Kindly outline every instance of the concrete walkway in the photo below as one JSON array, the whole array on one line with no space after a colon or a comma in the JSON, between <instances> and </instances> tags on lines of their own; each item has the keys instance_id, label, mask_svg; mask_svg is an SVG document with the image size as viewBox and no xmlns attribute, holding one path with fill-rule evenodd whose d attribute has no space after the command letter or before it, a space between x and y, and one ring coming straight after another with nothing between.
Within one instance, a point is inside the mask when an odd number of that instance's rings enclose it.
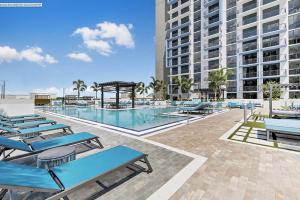
<instances>
[{"instance_id":1,"label":"concrete walkway","mask_svg":"<svg viewBox=\"0 0 300 200\"><path fill-rule=\"evenodd\" d=\"M288 199L295 200L300 199L300 154L286 152L264 148L262 147L236 143L219 139L223 134L231 128L243 117L243 111L238 109L206 119L201 121L150 137L148 139L203 156L208 158L204 165L173 195L171 199L189 200L210 199L228 199L232 200L239 199L260 199L264 200L273 199Z\"/></svg>"}]
</instances>

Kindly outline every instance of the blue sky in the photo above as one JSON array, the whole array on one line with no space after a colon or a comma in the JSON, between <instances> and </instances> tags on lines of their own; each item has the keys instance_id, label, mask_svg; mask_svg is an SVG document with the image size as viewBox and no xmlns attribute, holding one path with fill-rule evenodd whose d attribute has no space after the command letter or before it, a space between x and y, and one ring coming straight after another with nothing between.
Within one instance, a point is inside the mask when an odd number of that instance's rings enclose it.
<instances>
[{"instance_id":1,"label":"blue sky","mask_svg":"<svg viewBox=\"0 0 300 200\"><path fill-rule=\"evenodd\" d=\"M32 91L56 91L63 87L70 88L73 80L82 79L89 85L94 81L101 82L114 80L135 81L149 82L149 77L154 74L155 66L154 48L155 42L155 21L154 0L75 0L50 0L46 1L36 1L44 3L42 8L0 8L0 66L1 72L0 79L6 79L8 90L15 93L26 93Z\"/></svg>"}]
</instances>

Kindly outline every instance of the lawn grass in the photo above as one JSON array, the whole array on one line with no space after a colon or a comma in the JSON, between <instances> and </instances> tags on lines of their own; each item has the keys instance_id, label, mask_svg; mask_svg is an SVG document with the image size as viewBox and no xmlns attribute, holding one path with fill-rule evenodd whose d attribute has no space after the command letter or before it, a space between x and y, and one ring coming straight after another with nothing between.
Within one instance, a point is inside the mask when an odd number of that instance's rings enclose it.
<instances>
[{"instance_id":1,"label":"lawn grass","mask_svg":"<svg viewBox=\"0 0 300 200\"><path fill-rule=\"evenodd\" d=\"M251 122L247 121L249 122L243 123L243 126L245 126L253 128L265 128L265 127L264 123L258 122Z\"/></svg>"}]
</instances>

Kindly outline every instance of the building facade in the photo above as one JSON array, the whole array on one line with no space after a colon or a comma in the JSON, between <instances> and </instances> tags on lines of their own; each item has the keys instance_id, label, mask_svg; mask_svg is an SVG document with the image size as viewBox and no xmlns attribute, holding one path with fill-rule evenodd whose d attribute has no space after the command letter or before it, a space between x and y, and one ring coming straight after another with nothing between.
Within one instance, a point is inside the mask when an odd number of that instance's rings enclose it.
<instances>
[{"instance_id":1,"label":"building facade","mask_svg":"<svg viewBox=\"0 0 300 200\"><path fill-rule=\"evenodd\" d=\"M179 91L174 81L177 76L180 80L183 77L192 78L194 83L193 87L194 95L198 92L208 88L208 75L210 71L223 68L230 72L227 81L225 94L228 98L263 99L262 85L270 81L282 84L300 84L300 0L156 0L156 35L160 42L156 47L156 72L160 72L159 80L163 77L169 86L168 93L172 96L177 96ZM282 88L281 98L300 98L300 88L296 86L288 86ZM161 44L163 36L165 43L163 48Z\"/></svg>"}]
</instances>

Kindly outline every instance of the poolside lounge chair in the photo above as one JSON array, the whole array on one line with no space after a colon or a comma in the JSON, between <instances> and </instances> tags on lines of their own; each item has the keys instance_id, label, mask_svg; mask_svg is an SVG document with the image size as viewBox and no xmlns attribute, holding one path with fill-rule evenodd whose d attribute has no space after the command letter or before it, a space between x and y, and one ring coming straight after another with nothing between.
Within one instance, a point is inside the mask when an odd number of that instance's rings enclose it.
<instances>
[{"instance_id":1,"label":"poolside lounge chair","mask_svg":"<svg viewBox=\"0 0 300 200\"><path fill-rule=\"evenodd\" d=\"M12 128L17 128L22 129L26 128L35 127L42 125L51 124L56 124L56 121L52 120L41 120L37 121L32 121L20 123L10 123L6 121L0 121L0 126L6 126Z\"/></svg>"},{"instance_id":2,"label":"poolside lounge chair","mask_svg":"<svg viewBox=\"0 0 300 200\"><path fill-rule=\"evenodd\" d=\"M242 104L239 102L228 102L227 106L230 108L240 108Z\"/></svg>"},{"instance_id":3,"label":"poolside lounge chair","mask_svg":"<svg viewBox=\"0 0 300 200\"><path fill-rule=\"evenodd\" d=\"M31 121L46 120L46 118L42 116L36 116L34 117L29 117L19 118L7 119L3 119L3 121L6 121L10 123L21 123Z\"/></svg>"},{"instance_id":4,"label":"poolside lounge chair","mask_svg":"<svg viewBox=\"0 0 300 200\"><path fill-rule=\"evenodd\" d=\"M267 133L267 140L269 140L270 133L274 133L273 134L277 133L300 136L300 124L298 120L286 119L265 119L265 126Z\"/></svg>"},{"instance_id":5,"label":"poolside lounge chair","mask_svg":"<svg viewBox=\"0 0 300 200\"><path fill-rule=\"evenodd\" d=\"M21 118L32 117L37 117L40 115L35 114L21 115L13 116L9 116L1 114L0 113L0 118L11 119Z\"/></svg>"},{"instance_id":6,"label":"poolside lounge chair","mask_svg":"<svg viewBox=\"0 0 300 200\"><path fill-rule=\"evenodd\" d=\"M0 188L4 189L2 194L11 189L16 189L28 191L48 192L54 194L47 199L51 200L63 198L67 200L67 195L87 184L95 182L102 176L124 167L132 165L137 166L135 163L140 160L147 165L147 170L139 165L139 168L145 172L150 173L152 172L152 168L147 158L147 154L124 146L117 146L98 153L58 166L48 170L24 165L1 161L0 162Z\"/></svg>"},{"instance_id":7,"label":"poolside lounge chair","mask_svg":"<svg viewBox=\"0 0 300 200\"><path fill-rule=\"evenodd\" d=\"M15 136L19 136L22 138L26 138L35 137L39 135L43 132L51 131L56 130L63 130L64 133L66 133L68 129L72 134L73 132L70 127L70 126L62 124L53 124L55 125L51 125L39 127L30 128L17 130L12 128L0 126L0 130L4 131L1 133L12 133L14 137Z\"/></svg>"},{"instance_id":8,"label":"poolside lounge chair","mask_svg":"<svg viewBox=\"0 0 300 200\"><path fill-rule=\"evenodd\" d=\"M10 156L15 150L19 150L24 151L30 154L33 154L41 152L45 150L46 150L58 147L76 144L88 141L95 141L97 145L101 148L103 148L103 146L100 142L98 136L85 132L81 132L79 133L75 133L70 135L66 135L49 139L47 139L30 143L30 144L0 136L0 146L4 148L0 150L0 157L2 154L4 159ZM6 155L5 156L5 151L11 151Z\"/></svg>"},{"instance_id":9,"label":"poolside lounge chair","mask_svg":"<svg viewBox=\"0 0 300 200\"><path fill-rule=\"evenodd\" d=\"M203 113L207 112L210 113L208 112L213 112L213 108L211 107L211 103L200 103L196 106L192 107L182 107L177 109L180 111L189 113L194 112L205 112Z\"/></svg>"},{"instance_id":10,"label":"poolside lounge chair","mask_svg":"<svg viewBox=\"0 0 300 200\"><path fill-rule=\"evenodd\" d=\"M272 115L285 116L289 117L293 117L297 118L300 117L300 111L298 110L272 110Z\"/></svg>"}]
</instances>

